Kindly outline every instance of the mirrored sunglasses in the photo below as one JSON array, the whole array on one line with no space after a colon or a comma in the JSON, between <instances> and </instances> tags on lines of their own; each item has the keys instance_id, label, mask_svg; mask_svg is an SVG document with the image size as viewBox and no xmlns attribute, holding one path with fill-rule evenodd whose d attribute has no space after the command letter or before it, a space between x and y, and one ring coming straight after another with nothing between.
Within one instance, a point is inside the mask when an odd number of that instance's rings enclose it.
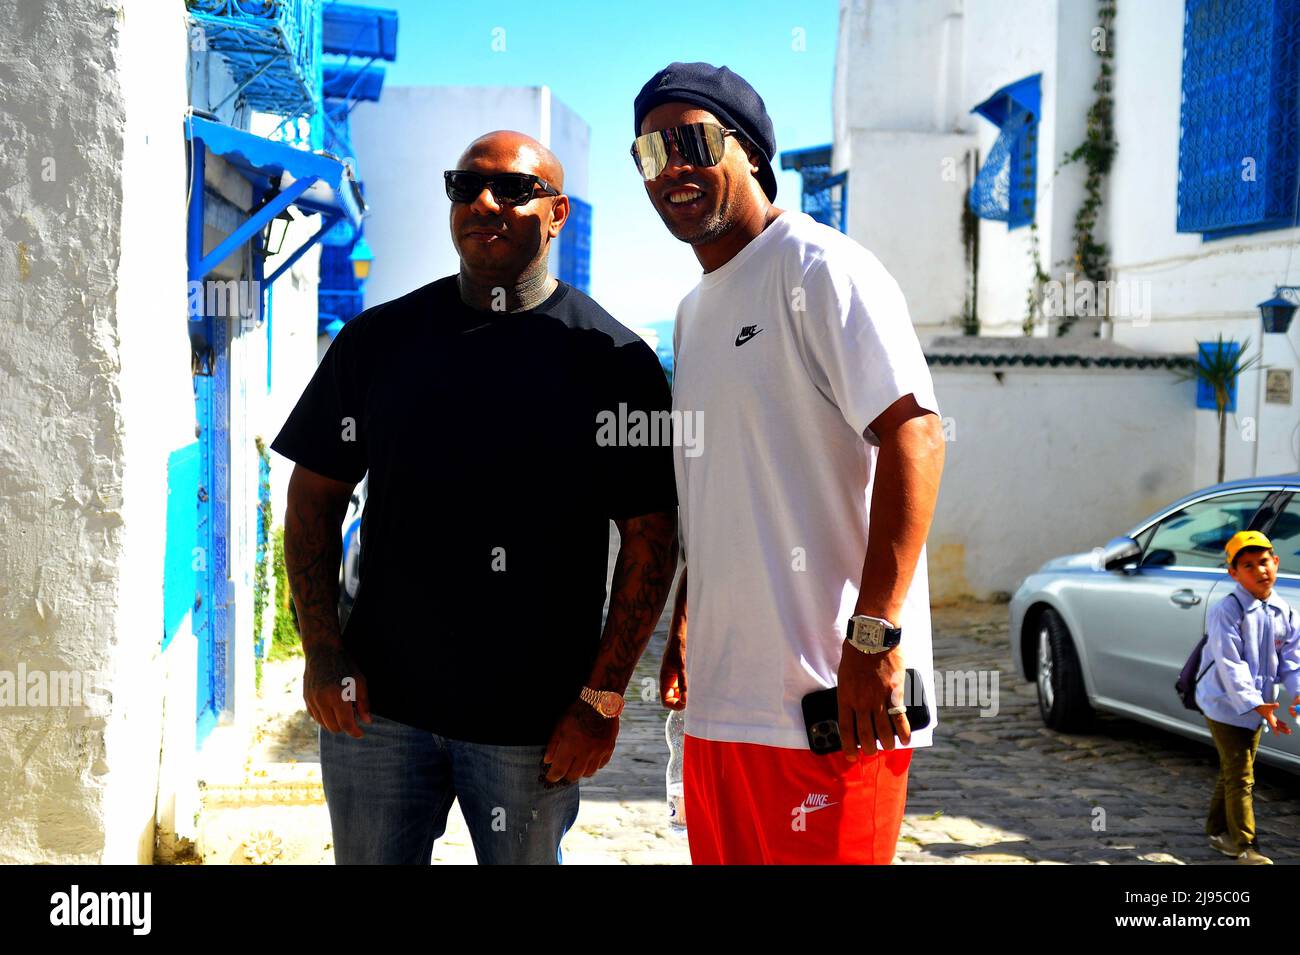
<instances>
[{"instance_id":1,"label":"mirrored sunglasses","mask_svg":"<svg viewBox=\"0 0 1300 955\"><path fill-rule=\"evenodd\" d=\"M725 137L739 132L717 124L700 122L681 125L637 136L631 148L631 154L645 181L657 178L668 165L672 147L676 147L684 163L698 167L714 166L721 161L725 151Z\"/></svg>"}]
</instances>

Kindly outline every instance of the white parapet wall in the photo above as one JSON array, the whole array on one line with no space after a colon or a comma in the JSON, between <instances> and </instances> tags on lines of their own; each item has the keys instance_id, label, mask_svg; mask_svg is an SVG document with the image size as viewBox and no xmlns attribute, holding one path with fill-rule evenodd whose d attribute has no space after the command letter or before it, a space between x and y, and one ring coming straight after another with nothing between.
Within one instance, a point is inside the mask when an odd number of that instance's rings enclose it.
<instances>
[{"instance_id":1,"label":"white parapet wall","mask_svg":"<svg viewBox=\"0 0 1300 955\"><path fill-rule=\"evenodd\" d=\"M1194 384L1180 383L1168 367L1133 368L1031 365L936 364L931 356L931 369L948 439L945 468L936 513L928 542L930 589L935 602L968 595L984 598L1013 592L1024 577L1052 557L1089 550L1126 531L1140 518L1196 488L1193 451L1195 440Z\"/></svg>"}]
</instances>

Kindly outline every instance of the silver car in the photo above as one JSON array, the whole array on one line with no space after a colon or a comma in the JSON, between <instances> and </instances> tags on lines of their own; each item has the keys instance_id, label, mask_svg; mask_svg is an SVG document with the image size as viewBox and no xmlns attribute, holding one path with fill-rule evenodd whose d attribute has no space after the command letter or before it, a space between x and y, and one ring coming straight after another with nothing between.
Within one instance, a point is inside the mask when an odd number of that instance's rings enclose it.
<instances>
[{"instance_id":1,"label":"silver car","mask_svg":"<svg viewBox=\"0 0 1300 955\"><path fill-rule=\"evenodd\" d=\"M1055 558L1025 579L1011 600L1009 633L1013 658L1022 677L1037 684L1040 713L1048 726L1065 732L1085 729L1097 708L1155 725L1209 743L1211 739L1202 714L1185 708L1173 686L1187 657L1205 631L1207 611L1236 585L1224 568L1224 545L1233 534L1244 529L1260 530L1270 538L1280 561L1275 592L1300 611L1300 473L1222 483L1188 495L1139 523L1131 531L1090 552ZM1300 731L1287 736L1264 732L1258 759L1300 773ZM1279 697L1278 717L1296 727L1288 709L1292 700Z\"/></svg>"}]
</instances>

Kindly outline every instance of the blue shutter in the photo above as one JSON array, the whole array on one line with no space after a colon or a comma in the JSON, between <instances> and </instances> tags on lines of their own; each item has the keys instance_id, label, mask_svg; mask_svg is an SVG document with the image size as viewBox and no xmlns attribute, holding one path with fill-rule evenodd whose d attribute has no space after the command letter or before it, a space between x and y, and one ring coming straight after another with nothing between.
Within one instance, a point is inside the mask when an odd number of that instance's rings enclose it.
<instances>
[{"instance_id":1,"label":"blue shutter","mask_svg":"<svg viewBox=\"0 0 1300 955\"><path fill-rule=\"evenodd\" d=\"M1290 226L1295 222L1297 167L1300 156L1296 115L1300 36L1300 0L1186 0L1180 131L1177 231L1205 233L1207 238L1242 232Z\"/></svg>"},{"instance_id":2,"label":"blue shutter","mask_svg":"<svg viewBox=\"0 0 1300 955\"><path fill-rule=\"evenodd\" d=\"M1203 379L1198 377L1197 384L1196 407L1200 409L1218 410L1213 388ZM1219 341L1198 342L1198 362L1204 368L1207 364L1209 359L1214 357L1219 348ZM1234 380L1228 391L1228 399L1225 411L1236 413L1237 380ZM1242 345L1237 342L1222 342L1223 354L1231 359L1241 352Z\"/></svg>"},{"instance_id":3,"label":"blue shutter","mask_svg":"<svg viewBox=\"0 0 1300 955\"><path fill-rule=\"evenodd\" d=\"M1030 224L1034 220L1036 208L1036 175L1037 129L1041 99L1039 73L1002 88L971 110L999 126L1000 134L978 174L969 194L969 206L980 218L1006 222L1010 229Z\"/></svg>"}]
</instances>

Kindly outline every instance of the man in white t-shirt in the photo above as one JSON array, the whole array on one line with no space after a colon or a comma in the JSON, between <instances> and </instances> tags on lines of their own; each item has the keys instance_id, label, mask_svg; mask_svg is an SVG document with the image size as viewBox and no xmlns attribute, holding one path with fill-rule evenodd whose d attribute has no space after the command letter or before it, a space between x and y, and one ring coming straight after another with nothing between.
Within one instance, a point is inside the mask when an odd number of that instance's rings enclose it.
<instances>
[{"instance_id":1,"label":"man in white t-shirt","mask_svg":"<svg viewBox=\"0 0 1300 955\"><path fill-rule=\"evenodd\" d=\"M901 826L911 749L930 744L936 718L925 550L944 458L944 443L932 381L898 285L871 252L807 215L775 208L773 128L760 96L736 73L704 63L674 63L649 80L636 99L633 154L654 207L673 236L691 244L705 273L678 308L675 331L674 414L692 418L695 440L674 450L685 563L660 678L663 702L686 711L685 810L692 858L695 863L890 863ZM841 750L814 754L803 712L804 696L837 685ZM903 709L905 669L915 670L929 702L926 728L912 730Z\"/></svg>"}]
</instances>

